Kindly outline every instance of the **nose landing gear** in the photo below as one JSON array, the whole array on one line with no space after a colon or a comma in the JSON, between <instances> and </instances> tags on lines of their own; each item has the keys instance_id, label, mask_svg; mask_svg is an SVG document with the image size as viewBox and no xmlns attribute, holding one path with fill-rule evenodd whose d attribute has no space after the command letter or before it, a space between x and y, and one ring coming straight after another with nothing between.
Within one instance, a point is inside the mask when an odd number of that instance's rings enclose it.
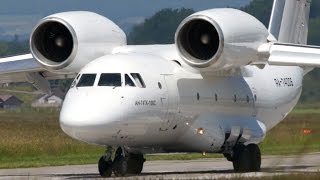
<instances>
[{"instance_id":1,"label":"nose landing gear","mask_svg":"<svg viewBox=\"0 0 320 180\"><path fill-rule=\"evenodd\" d=\"M105 155L100 158L98 168L99 166L99 172L102 177L110 177L112 173L112 170L116 177L117 176L124 176L127 174L140 174L142 171L145 160L142 153L131 153L127 152L124 148L119 147L116 151L114 160L112 162L111 158L112 150L107 150Z\"/></svg>"}]
</instances>

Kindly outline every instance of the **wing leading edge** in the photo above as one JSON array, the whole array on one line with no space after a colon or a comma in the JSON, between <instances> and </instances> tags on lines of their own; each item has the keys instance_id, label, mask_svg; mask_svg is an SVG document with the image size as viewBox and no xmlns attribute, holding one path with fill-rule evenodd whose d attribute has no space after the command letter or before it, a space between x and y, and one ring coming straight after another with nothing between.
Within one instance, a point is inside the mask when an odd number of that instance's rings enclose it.
<instances>
[{"instance_id":1,"label":"wing leading edge","mask_svg":"<svg viewBox=\"0 0 320 180\"><path fill-rule=\"evenodd\" d=\"M270 44L265 44L261 46L259 50L259 54L262 58L260 59L264 60L264 64L267 60L267 63L271 65L286 66L293 66L308 67L312 68L316 67L320 67L320 46L315 46L299 45L295 44L277 43L268 43Z\"/></svg>"},{"instance_id":2,"label":"wing leading edge","mask_svg":"<svg viewBox=\"0 0 320 180\"><path fill-rule=\"evenodd\" d=\"M0 61L0 75L5 74L13 73L26 72L43 71L44 69L40 67L40 66L36 61L31 54L24 54L26 55L12 56L14 57L1 58Z\"/></svg>"},{"instance_id":3,"label":"wing leading edge","mask_svg":"<svg viewBox=\"0 0 320 180\"><path fill-rule=\"evenodd\" d=\"M53 73L46 70L38 64L31 54L24 54L26 55L12 56L13 57L0 58L0 83L21 82L28 82L34 85L38 89L43 92L49 94L51 93L50 86L47 80L56 79L62 79L73 78L77 75L73 74L63 74Z\"/></svg>"}]
</instances>

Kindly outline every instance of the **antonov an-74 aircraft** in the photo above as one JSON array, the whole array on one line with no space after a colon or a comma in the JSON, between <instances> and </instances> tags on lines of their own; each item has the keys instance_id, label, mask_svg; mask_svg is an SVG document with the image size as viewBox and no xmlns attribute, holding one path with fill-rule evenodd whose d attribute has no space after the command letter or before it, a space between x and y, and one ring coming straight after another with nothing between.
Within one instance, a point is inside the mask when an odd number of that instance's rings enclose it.
<instances>
[{"instance_id":1,"label":"antonov an-74 aircraft","mask_svg":"<svg viewBox=\"0 0 320 180\"><path fill-rule=\"evenodd\" d=\"M145 159L143 153L174 152L201 152L222 153L233 165L236 172L260 171L261 155L258 145L265 138L266 133L286 117L296 104L301 94L303 76L314 68L320 66L320 47L306 46L310 5L310 0L275 0L270 22L269 29L254 17L239 10L226 8L205 10L191 15L182 21L176 32L174 45L150 45L130 46L126 44L126 37L123 31L110 20L92 12L67 12L50 15L40 21L31 34L30 43L31 54L0 59L1 82L28 81L40 90L50 93L48 79L75 78L63 104L60 115L61 129L70 136L81 141L106 147L106 152L99 160L98 169L102 177L109 177L113 172L116 176L141 173ZM114 146L118 147L112 159L112 150Z\"/></svg>"}]
</instances>

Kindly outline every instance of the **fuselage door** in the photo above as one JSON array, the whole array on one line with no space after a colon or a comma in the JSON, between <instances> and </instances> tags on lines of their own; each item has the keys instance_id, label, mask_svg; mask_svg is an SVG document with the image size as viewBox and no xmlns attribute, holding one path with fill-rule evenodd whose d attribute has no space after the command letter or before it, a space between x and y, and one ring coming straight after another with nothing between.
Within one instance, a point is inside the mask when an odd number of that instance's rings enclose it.
<instances>
[{"instance_id":1,"label":"fuselage door","mask_svg":"<svg viewBox=\"0 0 320 180\"><path fill-rule=\"evenodd\" d=\"M176 81L173 75L162 75L164 80L164 87L165 91L164 95L161 99L162 102L166 111L160 130L162 131L166 131L176 122L176 118L175 118L177 111L178 107L178 103L177 86Z\"/></svg>"}]
</instances>

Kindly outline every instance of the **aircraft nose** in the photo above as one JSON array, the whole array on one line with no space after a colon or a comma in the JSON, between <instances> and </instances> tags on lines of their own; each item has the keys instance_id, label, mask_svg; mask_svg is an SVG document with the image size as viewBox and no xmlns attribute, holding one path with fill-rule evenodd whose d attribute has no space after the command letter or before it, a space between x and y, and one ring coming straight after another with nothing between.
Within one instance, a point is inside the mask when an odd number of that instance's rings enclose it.
<instances>
[{"instance_id":1,"label":"aircraft nose","mask_svg":"<svg viewBox=\"0 0 320 180\"><path fill-rule=\"evenodd\" d=\"M112 128L113 124L120 121L122 117L121 115L121 111L117 109L120 106L117 106L117 101L110 99L106 102L101 96L93 95L95 94L89 96L85 95L71 95L68 93L63 104L60 114L60 125L63 131L70 136L77 139L85 141L91 136L95 134L96 135L108 129Z\"/></svg>"}]
</instances>

